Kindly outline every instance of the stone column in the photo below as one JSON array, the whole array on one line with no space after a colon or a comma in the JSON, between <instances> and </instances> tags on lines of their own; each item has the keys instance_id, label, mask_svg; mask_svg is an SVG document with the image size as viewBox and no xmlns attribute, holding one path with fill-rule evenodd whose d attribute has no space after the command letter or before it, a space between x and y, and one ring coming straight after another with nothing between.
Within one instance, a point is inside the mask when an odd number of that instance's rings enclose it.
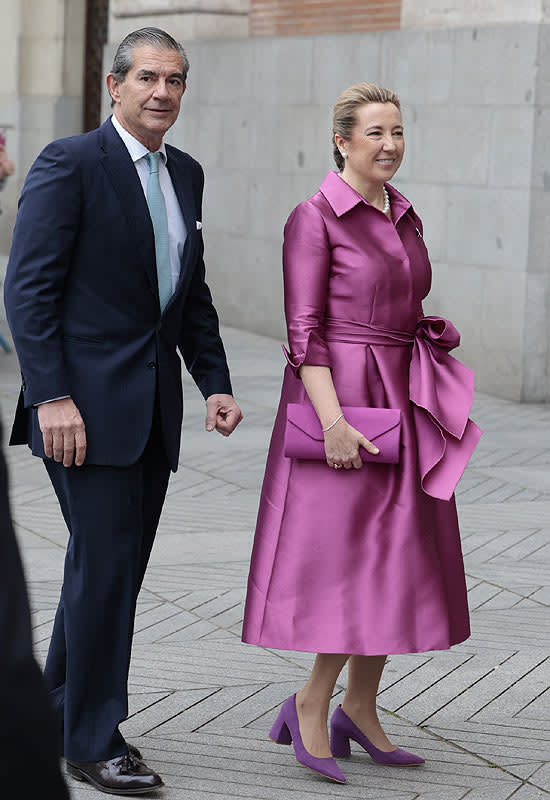
<instances>
[{"instance_id":1,"label":"stone column","mask_svg":"<svg viewBox=\"0 0 550 800\"><path fill-rule=\"evenodd\" d=\"M7 127L7 142L8 150L16 165L16 175L8 181L1 197L4 212L0 218L0 253L8 251L15 215L17 198L28 169L43 146L53 139L81 132L85 17L86 0L3 0L0 33L0 64L3 76L3 89L0 95L0 127Z\"/></svg>"},{"instance_id":2,"label":"stone column","mask_svg":"<svg viewBox=\"0 0 550 800\"><path fill-rule=\"evenodd\" d=\"M523 373L521 401L550 403L550 239L549 232L550 210L550 24L541 24L538 30L537 69L534 94L534 114L532 143L524 140L520 146L532 147L530 194L530 205L525 293L525 322L523 336ZM514 152L510 152L511 159L515 157Z\"/></svg>"}]
</instances>

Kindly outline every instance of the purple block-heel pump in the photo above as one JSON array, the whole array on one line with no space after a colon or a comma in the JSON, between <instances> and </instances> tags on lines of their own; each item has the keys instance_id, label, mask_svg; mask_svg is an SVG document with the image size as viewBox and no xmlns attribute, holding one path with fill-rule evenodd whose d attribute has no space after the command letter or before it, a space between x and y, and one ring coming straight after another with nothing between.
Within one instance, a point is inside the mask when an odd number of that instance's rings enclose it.
<instances>
[{"instance_id":1,"label":"purple block-heel pump","mask_svg":"<svg viewBox=\"0 0 550 800\"><path fill-rule=\"evenodd\" d=\"M383 765L394 766L415 766L423 764L425 760L419 756L399 748L392 751L382 751L375 747L370 741L345 713L339 705L331 717L330 728L330 748L335 758L347 758L351 755L350 738L362 746L375 762Z\"/></svg>"},{"instance_id":2,"label":"purple block-heel pump","mask_svg":"<svg viewBox=\"0 0 550 800\"><path fill-rule=\"evenodd\" d=\"M313 756L306 750L301 737L296 707L295 694L284 702L279 714L270 731L270 736L276 743L287 745L293 744L296 758L302 765L338 783L346 783L346 779L333 758L318 758Z\"/></svg>"}]
</instances>

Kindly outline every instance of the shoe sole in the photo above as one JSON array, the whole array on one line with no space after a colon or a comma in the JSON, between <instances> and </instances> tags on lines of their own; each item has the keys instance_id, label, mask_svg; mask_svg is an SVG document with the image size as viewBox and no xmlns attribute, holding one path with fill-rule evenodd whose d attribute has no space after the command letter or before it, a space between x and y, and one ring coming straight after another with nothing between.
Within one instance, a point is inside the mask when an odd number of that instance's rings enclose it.
<instances>
[{"instance_id":1,"label":"shoe sole","mask_svg":"<svg viewBox=\"0 0 550 800\"><path fill-rule=\"evenodd\" d=\"M389 762L381 762L376 760L371 756L367 752L367 754L373 763L381 766L398 767L410 767L423 766L426 760L417 762L412 762L408 764L401 764ZM339 760L347 759L351 758L352 754L341 756L339 755L333 757Z\"/></svg>"},{"instance_id":2,"label":"shoe sole","mask_svg":"<svg viewBox=\"0 0 550 800\"><path fill-rule=\"evenodd\" d=\"M372 762L381 766L398 767L410 767L423 766L426 760L417 762L412 762L408 764L401 764L389 762L382 762L375 760L371 755L367 753ZM350 759L352 755L351 753L348 755L337 755L333 757L339 760Z\"/></svg>"},{"instance_id":3,"label":"shoe sole","mask_svg":"<svg viewBox=\"0 0 550 800\"><path fill-rule=\"evenodd\" d=\"M66 767L67 773L74 779L80 782L88 782L101 792L106 793L123 796L128 796L149 793L165 786L163 782L153 787L125 789L114 789L108 788L96 781L83 771L67 762Z\"/></svg>"},{"instance_id":4,"label":"shoe sole","mask_svg":"<svg viewBox=\"0 0 550 800\"><path fill-rule=\"evenodd\" d=\"M328 780L332 781L341 785L347 783L347 779L343 781L316 770L301 762L296 759L296 762L301 766L316 774L321 776ZM291 743L280 743L276 741L273 737L269 736L272 741L277 744L281 744L285 746L290 746Z\"/></svg>"}]
</instances>

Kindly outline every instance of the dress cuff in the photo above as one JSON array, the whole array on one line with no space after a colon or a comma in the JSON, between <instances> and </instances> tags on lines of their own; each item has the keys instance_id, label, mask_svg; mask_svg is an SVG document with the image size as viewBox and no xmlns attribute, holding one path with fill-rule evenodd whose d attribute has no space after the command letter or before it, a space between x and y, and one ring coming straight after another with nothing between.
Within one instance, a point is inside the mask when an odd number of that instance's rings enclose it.
<instances>
[{"instance_id":1,"label":"dress cuff","mask_svg":"<svg viewBox=\"0 0 550 800\"><path fill-rule=\"evenodd\" d=\"M287 361L297 377L299 376L299 371L302 365L319 366L332 367L329 351L325 341L314 331L310 331L305 342L305 347L292 347L290 351L284 346L282 348Z\"/></svg>"}]
</instances>

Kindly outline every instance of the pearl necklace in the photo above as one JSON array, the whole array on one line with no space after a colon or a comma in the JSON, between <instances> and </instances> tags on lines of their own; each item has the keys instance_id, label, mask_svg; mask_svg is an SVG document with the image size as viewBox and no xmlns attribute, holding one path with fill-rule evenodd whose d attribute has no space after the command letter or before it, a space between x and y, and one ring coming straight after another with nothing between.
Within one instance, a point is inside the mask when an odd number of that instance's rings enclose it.
<instances>
[{"instance_id":1,"label":"pearl necklace","mask_svg":"<svg viewBox=\"0 0 550 800\"><path fill-rule=\"evenodd\" d=\"M382 210L384 214L389 215L390 209L390 201L389 194L385 186L383 186L384 204L384 206Z\"/></svg>"}]
</instances>

